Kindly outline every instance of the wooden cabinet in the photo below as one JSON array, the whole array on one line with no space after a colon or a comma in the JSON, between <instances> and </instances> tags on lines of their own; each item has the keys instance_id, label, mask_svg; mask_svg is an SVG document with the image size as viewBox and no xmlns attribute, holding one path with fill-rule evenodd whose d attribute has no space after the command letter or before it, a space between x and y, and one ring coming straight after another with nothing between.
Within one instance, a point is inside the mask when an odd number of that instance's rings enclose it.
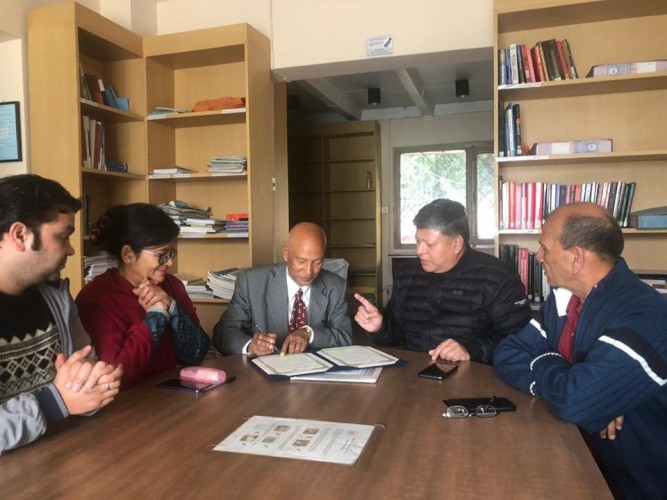
<instances>
[{"instance_id":1,"label":"wooden cabinet","mask_svg":"<svg viewBox=\"0 0 667 500\"><path fill-rule=\"evenodd\" d=\"M620 181L637 183L632 211L665 205L664 187L667 183L667 150L665 140L667 133L667 73L584 78L593 65L664 59L667 45L667 3L661 0L649 0L641 2L597 1L540 1L530 5L512 0L495 0L496 49L507 47L512 43L532 45L539 41L555 38L569 40L580 79L553 81L535 84L495 87L495 104L511 102L519 103L521 108L521 132L524 143L613 138L614 152L605 154L562 155L542 157L498 157L498 117L495 122L496 138L496 178L520 182L539 181L563 184ZM667 230L642 231L630 228L624 229L626 244L624 255L632 268L667 269L667 254L662 249L667 241ZM515 243L537 251L537 231L499 230L496 244ZM497 75L498 59L496 50L495 66Z\"/></svg>"},{"instance_id":2,"label":"wooden cabinet","mask_svg":"<svg viewBox=\"0 0 667 500\"><path fill-rule=\"evenodd\" d=\"M320 224L326 232L328 241L327 258L344 258L349 263L348 278L348 292L362 292L375 301L381 288L380 185L379 125L373 121L347 124L312 126L290 131L288 144L290 207L290 227L301 221L310 221Z\"/></svg>"},{"instance_id":3,"label":"wooden cabinet","mask_svg":"<svg viewBox=\"0 0 667 500\"><path fill-rule=\"evenodd\" d=\"M112 204L144 201L156 204L178 199L197 207L210 207L215 218L223 219L229 213L249 213L249 238L227 238L219 235L178 239L178 256L171 271L197 274L205 278L209 270L257 265L272 262L274 237L272 180L274 167L273 87L270 78L269 40L247 24L142 38L77 3L71 2L34 9L29 14L29 45L32 151L32 171L63 183L75 197L88 195L92 222ZM81 122L84 114L105 122L106 158L125 161L128 165L128 174L82 168ZM129 113L81 100L78 79L80 68L86 73L94 73L113 86L117 94L129 97ZM169 115L160 119L147 119L147 112L159 106L191 109L199 101L224 97L244 97L245 109L203 111ZM74 296L82 285L82 254L91 249L79 217L72 243L77 255L69 261L65 274L71 278ZM226 177L208 173L206 167L212 156L246 156L248 174ZM226 302L219 299L194 300L207 332L219 317ZM151 170L176 165L195 170L191 176L152 179Z\"/></svg>"}]
</instances>

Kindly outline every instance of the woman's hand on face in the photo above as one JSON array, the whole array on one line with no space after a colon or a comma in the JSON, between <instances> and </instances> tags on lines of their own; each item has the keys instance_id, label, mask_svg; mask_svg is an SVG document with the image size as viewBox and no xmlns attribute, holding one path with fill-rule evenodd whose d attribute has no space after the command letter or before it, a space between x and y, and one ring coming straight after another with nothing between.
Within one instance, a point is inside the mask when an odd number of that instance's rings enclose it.
<instances>
[{"instance_id":1,"label":"woman's hand on face","mask_svg":"<svg viewBox=\"0 0 667 500\"><path fill-rule=\"evenodd\" d=\"M154 282L147 278L144 278L139 285L132 291L138 298L140 304L146 311L152 307L157 308L168 311L173 299L159 286Z\"/></svg>"}]
</instances>

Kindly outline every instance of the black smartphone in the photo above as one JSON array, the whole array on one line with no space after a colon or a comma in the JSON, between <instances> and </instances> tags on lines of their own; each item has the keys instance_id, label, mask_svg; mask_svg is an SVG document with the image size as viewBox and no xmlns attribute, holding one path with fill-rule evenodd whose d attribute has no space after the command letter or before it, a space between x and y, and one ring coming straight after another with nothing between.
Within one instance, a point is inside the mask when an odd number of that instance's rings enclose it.
<instances>
[{"instance_id":1,"label":"black smartphone","mask_svg":"<svg viewBox=\"0 0 667 500\"><path fill-rule=\"evenodd\" d=\"M498 412L507 411L516 411L516 406L511 401L503 397L490 397L472 398L454 398L443 400L443 401L448 407L459 405L466 407L470 412L474 411L477 406L488 405L494 406Z\"/></svg>"},{"instance_id":2,"label":"black smartphone","mask_svg":"<svg viewBox=\"0 0 667 500\"><path fill-rule=\"evenodd\" d=\"M454 363L436 362L431 364L417 374L419 377L439 380L442 380L448 376L455 371L458 367L458 365Z\"/></svg>"},{"instance_id":3,"label":"black smartphone","mask_svg":"<svg viewBox=\"0 0 667 500\"><path fill-rule=\"evenodd\" d=\"M216 386L216 384L208 383L185 381L178 379L170 379L155 385L158 387L176 390L198 394L203 392Z\"/></svg>"}]
</instances>

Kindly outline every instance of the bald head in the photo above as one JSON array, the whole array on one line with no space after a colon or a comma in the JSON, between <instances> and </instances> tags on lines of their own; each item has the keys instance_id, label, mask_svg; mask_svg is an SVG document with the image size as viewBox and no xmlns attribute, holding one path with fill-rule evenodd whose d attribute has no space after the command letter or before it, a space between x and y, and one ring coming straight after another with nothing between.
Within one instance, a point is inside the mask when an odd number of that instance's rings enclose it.
<instances>
[{"instance_id":1,"label":"bald head","mask_svg":"<svg viewBox=\"0 0 667 500\"><path fill-rule=\"evenodd\" d=\"M294 226L290 232L287 243L283 248L283 256L284 260L287 264L289 274L292 280L300 286L309 286L317 277L321 271L324 259L326 248L326 236L322 228L314 223L306 222L302 222Z\"/></svg>"},{"instance_id":2,"label":"bald head","mask_svg":"<svg viewBox=\"0 0 667 500\"><path fill-rule=\"evenodd\" d=\"M548 218L542 232L552 232L564 250L578 247L595 253L601 260L614 264L620 259L624 244L622 232L618 223L605 208L593 203L576 203L563 206L555 210Z\"/></svg>"}]
</instances>

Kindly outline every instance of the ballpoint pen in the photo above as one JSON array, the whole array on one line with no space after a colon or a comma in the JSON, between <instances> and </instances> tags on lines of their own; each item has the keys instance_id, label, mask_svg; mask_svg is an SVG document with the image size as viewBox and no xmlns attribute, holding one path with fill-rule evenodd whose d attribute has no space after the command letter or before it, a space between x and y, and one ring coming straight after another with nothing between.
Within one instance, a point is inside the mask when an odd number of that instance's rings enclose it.
<instances>
[{"instance_id":1,"label":"ballpoint pen","mask_svg":"<svg viewBox=\"0 0 667 500\"><path fill-rule=\"evenodd\" d=\"M260 327L255 323L253 323L254 328L259 332L257 333L264 333ZM278 354L280 354L280 352L274 344L273 347L274 352Z\"/></svg>"}]
</instances>

